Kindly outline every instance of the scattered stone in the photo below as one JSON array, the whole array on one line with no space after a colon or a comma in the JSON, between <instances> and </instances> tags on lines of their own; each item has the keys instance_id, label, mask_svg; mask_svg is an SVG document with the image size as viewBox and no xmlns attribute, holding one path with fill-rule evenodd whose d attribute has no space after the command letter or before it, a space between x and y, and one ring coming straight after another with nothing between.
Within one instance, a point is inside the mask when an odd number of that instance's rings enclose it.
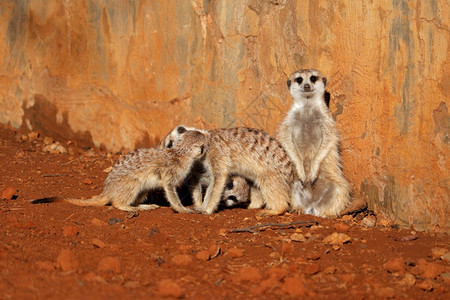
<instances>
[{"instance_id":1,"label":"scattered stone","mask_svg":"<svg viewBox=\"0 0 450 300\"><path fill-rule=\"evenodd\" d=\"M436 259L442 259L442 258L445 254L449 254L448 250L445 248L439 247L435 247L431 249L432 257Z\"/></svg>"},{"instance_id":2,"label":"scattered stone","mask_svg":"<svg viewBox=\"0 0 450 300\"><path fill-rule=\"evenodd\" d=\"M90 179L88 178L86 178L83 180L83 184L88 185L92 185L93 183L94 182Z\"/></svg>"},{"instance_id":3,"label":"scattered stone","mask_svg":"<svg viewBox=\"0 0 450 300\"><path fill-rule=\"evenodd\" d=\"M78 227L75 225L68 225L63 228L63 236L69 237L74 236L76 236L78 233Z\"/></svg>"},{"instance_id":4,"label":"scattered stone","mask_svg":"<svg viewBox=\"0 0 450 300\"><path fill-rule=\"evenodd\" d=\"M37 132L33 132L35 131L28 133L27 136L29 140L34 140L39 138L40 134Z\"/></svg>"},{"instance_id":5,"label":"scattered stone","mask_svg":"<svg viewBox=\"0 0 450 300\"><path fill-rule=\"evenodd\" d=\"M127 219L131 219L139 216L139 212L135 211L129 211L131 212L127 212L126 217Z\"/></svg>"},{"instance_id":6,"label":"scattered stone","mask_svg":"<svg viewBox=\"0 0 450 300\"><path fill-rule=\"evenodd\" d=\"M79 264L74 255L69 249L63 249L59 254L57 257L56 263L59 268L63 271L77 270Z\"/></svg>"},{"instance_id":7,"label":"scattered stone","mask_svg":"<svg viewBox=\"0 0 450 300\"><path fill-rule=\"evenodd\" d=\"M398 257L387 262L383 265L386 270L390 273L398 274L403 275L406 268L406 264L404 259L402 257Z\"/></svg>"},{"instance_id":8,"label":"scattered stone","mask_svg":"<svg viewBox=\"0 0 450 300\"><path fill-rule=\"evenodd\" d=\"M93 238L92 240L92 244L96 247L99 248L103 248L107 245L104 242L99 239L95 238Z\"/></svg>"},{"instance_id":9,"label":"scattered stone","mask_svg":"<svg viewBox=\"0 0 450 300\"><path fill-rule=\"evenodd\" d=\"M52 154L62 154L67 153L67 151L65 147L63 146L58 142L54 142L53 144L47 145L43 147L43 151L48 152Z\"/></svg>"},{"instance_id":10,"label":"scattered stone","mask_svg":"<svg viewBox=\"0 0 450 300\"><path fill-rule=\"evenodd\" d=\"M410 234L412 235L408 235L400 237L395 237L393 238L395 241L404 242L416 240L418 237L416 235Z\"/></svg>"},{"instance_id":11,"label":"scattered stone","mask_svg":"<svg viewBox=\"0 0 450 300\"><path fill-rule=\"evenodd\" d=\"M105 168L103 171L103 172L108 173L112 170L112 165L111 167Z\"/></svg>"},{"instance_id":12,"label":"scattered stone","mask_svg":"<svg viewBox=\"0 0 450 300\"><path fill-rule=\"evenodd\" d=\"M434 279L440 275L441 274L445 272L445 268L444 266L437 263L434 263L430 262L423 266L424 271L422 274L423 277L427 279Z\"/></svg>"},{"instance_id":13,"label":"scattered stone","mask_svg":"<svg viewBox=\"0 0 450 300\"><path fill-rule=\"evenodd\" d=\"M1 195L1 199L7 200L11 200L14 196L16 192L16 189L12 187L9 187L2 191Z\"/></svg>"},{"instance_id":14,"label":"scattered stone","mask_svg":"<svg viewBox=\"0 0 450 300\"><path fill-rule=\"evenodd\" d=\"M417 283L416 284L417 287L423 290L428 291L432 291L433 289L433 282L429 279L425 279L424 281Z\"/></svg>"},{"instance_id":15,"label":"scattered stone","mask_svg":"<svg viewBox=\"0 0 450 300\"><path fill-rule=\"evenodd\" d=\"M157 291L156 292L159 296L166 297L170 297L179 298L183 296L183 292L181 288L178 284L173 281L169 279L165 280L163 280L159 282Z\"/></svg>"},{"instance_id":16,"label":"scattered stone","mask_svg":"<svg viewBox=\"0 0 450 300\"><path fill-rule=\"evenodd\" d=\"M437 263L429 262L428 262L424 259L419 259L419 260L416 266L411 269L411 273L427 279L434 279L440 275L441 274L445 272L445 268L444 266Z\"/></svg>"},{"instance_id":17,"label":"scattered stone","mask_svg":"<svg viewBox=\"0 0 450 300\"><path fill-rule=\"evenodd\" d=\"M350 226L346 224L341 223L337 223L333 225L334 229L340 232L347 232L349 230Z\"/></svg>"},{"instance_id":18,"label":"scattered stone","mask_svg":"<svg viewBox=\"0 0 450 300\"><path fill-rule=\"evenodd\" d=\"M238 258L243 256L243 250L235 247L230 249L229 249L227 253L228 255L229 256L233 258Z\"/></svg>"},{"instance_id":19,"label":"scattered stone","mask_svg":"<svg viewBox=\"0 0 450 300\"><path fill-rule=\"evenodd\" d=\"M216 257L220 254L221 250L220 246L216 245L214 245L214 244L210 246L209 250L209 254L211 259Z\"/></svg>"},{"instance_id":20,"label":"scattered stone","mask_svg":"<svg viewBox=\"0 0 450 300\"><path fill-rule=\"evenodd\" d=\"M248 266L246 266L242 268L237 272L236 277L239 280L247 281L251 281L255 282L261 280L262 276L257 268Z\"/></svg>"},{"instance_id":21,"label":"scattered stone","mask_svg":"<svg viewBox=\"0 0 450 300\"><path fill-rule=\"evenodd\" d=\"M290 237L291 240L297 242L305 242L306 240L305 236L303 234L299 233L293 233Z\"/></svg>"},{"instance_id":22,"label":"scattered stone","mask_svg":"<svg viewBox=\"0 0 450 300\"><path fill-rule=\"evenodd\" d=\"M218 234L221 236L225 237L229 231L229 230L222 228L221 230L220 228Z\"/></svg>"},{"instance_id":23,"label":"scattered stone","mask_svg":"<svg viewBox=\"0 0 450 300\"><path fill-rule=\"evenodd\" d=\"M91 220L91 224L95 225L96 226L105 226L108 224L104 221L100 220L96 218L95 218Z\"/></svg>"},{"instance_id":24,"label":"scattered stone","mask_svg":"<svg viewBox=\"0 0 450 300\"><path fill-rule=\"evenodd\" d=\"M55 268L55 266L53 262L49 261L37 261L36 264L39 269L46 271L53 271Z\"/></svg>"},{"instance_id":25,"label":"scattered stone","mask_svg":"<svg viewBox=\"0 0 450 300\"><path fill-rule=\"evenodd\" d=\"M366 216L361 222L361 225L367 228L374 228L376 225L376 217L373 215L368 215L370 216Z\"/></svg>"},{"instance_id":26,"label":"scattered stone","mask_svg":"<svg viewBox=\"0 0 450 300\"><path fill-rule=\"evenodd\" d=\"M335 251L337 251L341 249L339 245L332 245L332 249Z\"/></svg>"},{"instance_id":27,"label":"scattered stone","mask_svg":"<svg viewBox=\"0 0 450 300\"><path fill-rule=\"evenodd\" d=\"M304 272L309 275L312 275L318 273L320 269L319 265L316 263L311 263L313 264L309 264L305 266Z\"/></svg>"},{"instance_id":28,"label":"scattered stone","mask_svg":"<svg viewBox=\"0 0 450 300\"><path fill-rule=\"evenodd\" d=\"M450 252L445 254L441 257L442 260L448 263L450 263Z\"/></svg>"},{"instance_id":29,"label":"scattered stone","mask_svg":"<svg viewBox=\"0 0 450 300\"><path fill-rule=\"evenodd\" d=\"M53 143L54 141L52 138L48 137L44 137L44 145L49 145Z\"/></svg>"},{"instance_id":30,"label":"scattered stone","mask_svg":"<svg viewBox=\"0 0 450 300\"><path fill-rule=\"evenodd\" d=\"M124 221L120 219L116 218L109 218L108 220L108 224L110 225L114 225L119 223L123 223Z\"/></svg>"},{"instance_id":31,"label":"scattered stone","mask_svg":"<svg viewBox=\"0 0 450 300\"><path fill-rule=\"evenodd\" d=\"M179 254L181 255L176 255L172 258L172 262L177 265L184 266L186 266L192 263L193 259L191 255L185 254Z\"/></svg>"},{"instance_id":32,"label":"scattered stone","mask_svg":"<svg viewBox=\"0 0 450 300\"><path fill-rule=\"evenodd\" d=\"M299 277L295 276L297 277L291 277L285 278L284 282L282 285L282 290L288 294L293 297L301 297L306 295L306 292L303 283L303 279Z\"/></svg>"},{"instance_id":33,"label":"scattered stone","mask_svg":"<svg viewBox=\"0 0 450 300\"><path fill-rule=\"evenodd\" d=\"M306 258L309 260L314 260L312 261L319 260L321 256L320 255L318 252L309 252L308 254L307 252Z\"/></svg>"},{"instance_id":34,"label":"scattered stone","mask_svg":"<svg viewBox=\"0 0 450 300\"><path fill-rule=\"evenodd\" d=\"M345 215L343 216L342 217L342 221L347 222L352 221L353 219L352 215Z\"/></svg>"},{"instance_id":35,"label":"scattered stone","mask_svg":"<svg viewBox=\"0 0 450 300\"><path fill-rule=\"evenodd\" d=\"M409 286L413 286L415 284L416 280L415 281L415 276L410 273L405 273L404 277L398 282L402 285Z\"/></svg>"},{"instance_id":36,"label":"scattered stone","mask_svg":"<svg viewBox=\"0 0 450 300\"><path fill-rule=\"evenodd\" d=\"M210 259L210 255L209 251L205 250L204 250L197 252L196 257L196 259L197 259L201 261L208 261Z\"/></svg>"},{"instance_id":37,"label":"scattered stone","mask_svg":"<svg viewBox=\"0 0 450 300\"><path fill-rule=\"evenodd\" d=\"M324 238L322 242L327 244L336 245L341 245L350 241L351 239L349 236L343 233L339 233L335 232L331 234Z\"/></svg>"},{"instance_id":38,"label":"scattered stone","mask_svg":"<svg viewBox=\"0 0 450 300\"><path fill-rule=\"evenodd\" d=\"M105 257L99 262L98 269L99 271L108 272L112 272L116 274L120 274L121 272L121 265L120 261L118 257Z\"/></svg>"}]
</instances>

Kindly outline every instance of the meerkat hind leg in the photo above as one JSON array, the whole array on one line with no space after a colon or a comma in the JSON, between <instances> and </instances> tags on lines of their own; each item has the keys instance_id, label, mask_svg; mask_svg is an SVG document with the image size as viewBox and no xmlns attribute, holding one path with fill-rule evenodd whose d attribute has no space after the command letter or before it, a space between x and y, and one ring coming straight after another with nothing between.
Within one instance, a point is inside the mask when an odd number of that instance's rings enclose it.
<instances>
[{"instance_id":1,"label":"meerkat hind leg","mask_svg":"<svg viewBox=\"0 0 450 300\"><path fill-rule=\"evenodd\" d=\"M290 201L289 187L279 186L279 183L267 178L267 180L262 180L258 185L260 188L262 196L265 202L265 209L256 214L261 217L275 215L280 215L286 212L289 206Z\"/></svg>"},{"instance_id":2,"label":"meerkat hind leg","mask_svg":"<svg viewBox=\"0 0 450 300\"><path fill-rule=\"evenodd\" d=\"M257 188L253 186L252 186L250 190L250 205L249 203L248 209L258 209L262 208L264 204L264 200L260 190Z\"/></svg>"}]
</instances>

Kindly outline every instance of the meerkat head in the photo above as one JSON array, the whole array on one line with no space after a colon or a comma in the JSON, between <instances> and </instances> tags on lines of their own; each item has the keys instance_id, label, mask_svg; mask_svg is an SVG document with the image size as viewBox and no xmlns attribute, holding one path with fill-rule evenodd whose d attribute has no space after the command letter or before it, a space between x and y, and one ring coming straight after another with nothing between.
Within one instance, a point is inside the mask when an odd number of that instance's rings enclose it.
<instances>
[{"instance_id":1,"label":"meerkat head","mask_svg":"<svg viewBox=\"0 0 450 300\"><path fill-rule=\"evenodd\" d=\"M160 142L157 146L158 149L171 148L173 147L173 143L181 138L182 135L186 132L190 130L199 131L204 133L206 131L190 127L188 127L183 125L179 125L172 129L169 133L164 139L160 141Z\"/></svg>"},{"instance_id":2,"label":"meerkat head","mask_svg":"<svg viewBox=\"0 0 450 300\"><path fill-rule=\"evenodd\" d=\"M319 95L319 96L323 97L324 93L325 93L326 79L323 74L319 71L314 69L303 69L295 72L290 76L287 82L287 85L294 100L301 98L313 98Z\"/></svg>"},{"instance_id":3,"label":"meerkat head","mask_svg":"<svg viewBox=\"0 0 450 300\"><path fill-rule=\"evenodd\" d=\"M177 132L180 134L177 139L170 140L166 148L172 148L176 151L181 155L199 159L203 157L207 151L209 146L209 133L206 132L204 133L198 130L189 130L181 126L176 128ZM180 133L179 130L183 132Z\"/></svg>"},{"instance_id":4,"label":"meerkat head","mask_svg":"<svg viewBox=\"0 0 450 300\"><path fill-rule=\"evenodd\" d=\"M250 200L250 192L249 185L246 180L242 177L238 176L231 176L228 181L224 190L222 198L222 205L228 208L234 207L238 207L248 205Z\"/></svg>"}]
</instances>

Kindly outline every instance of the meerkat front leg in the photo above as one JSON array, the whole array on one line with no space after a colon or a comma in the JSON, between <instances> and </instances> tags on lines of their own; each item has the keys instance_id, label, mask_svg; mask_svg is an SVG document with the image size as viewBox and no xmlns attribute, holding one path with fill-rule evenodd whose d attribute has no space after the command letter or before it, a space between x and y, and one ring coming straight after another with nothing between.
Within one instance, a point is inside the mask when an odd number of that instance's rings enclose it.
<instances>
[{"instance_id":1,"label":"meerkat front leg","mask_svg":"<svg viewBox=\"0 0 450 300\"><path fill-rule=\"evenodd\" d=\"M312 161L311 166L311 170L308 177L308 181L312 184L317 180L318 175L320 166L322 162L325 158L330 152L336 142L335 140L331 138L326 143L322 143L317 153Z\"/></svg>"},{"instance_id":2,"label":"meerkat front leg","mask_svg":"<svg viewBox=\"0 0 450 300\"><path fill-rule=\"evenodd\" d=\"M177 212L182 213L193 213L193 211L183 206L178 196L176 189L173 185L167 184L166 183L163 187L168 201L173 209Z\"/></svg>"},{"instance_id":3,"label":"meerkat front leg","mask_svg":"<svg viewBox=\"0 0 450 300\"><path fill-rule=\"evenodd\" d=\"M220 202L222 194L226 184L228 178L228 174L218 174L217 176L213 176L212 181L209 185L206 192L204 201L201 208L201 212L205 214L212 214L217 208Z\"/></svg>"}]
</instances>

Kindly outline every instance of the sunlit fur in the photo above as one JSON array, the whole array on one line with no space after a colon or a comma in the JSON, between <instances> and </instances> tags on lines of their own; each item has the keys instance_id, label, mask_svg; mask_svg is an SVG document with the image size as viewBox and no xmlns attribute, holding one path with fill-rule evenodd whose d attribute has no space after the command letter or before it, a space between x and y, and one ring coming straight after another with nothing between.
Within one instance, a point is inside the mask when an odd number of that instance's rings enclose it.
<instances>
[{"instance_id":1,"label":"sunlit fur","mask_svg":"<svg viewBox=\"0 0 450 300\"><path fill-rule=\"evenodd\" d=\"M348 204L350 200L349 191L349 185L342 172L338 147L339 139L335 124L324 98L325 93L326 79L320 71L312 69L295 71L289 78L288 87L293 98L293 103L280 128L279 139L293 162L299 181L294 186L294 192L296 196L293 206L294 210L305 213L325 217L333 217L338 215Z\"/></svg>"},{"instance_id":2,"label":"sunlit fur","mask_svg":"<svg viewBox=\"0 0 450 300\"><path fill-rule=\"evenodd\" d=\"M280 143L262 130L240 127L241 128L218 129L208 130L210 141L209 149L203 161L204 173L201 180L208 186L203 202L201 198L201 187L197 187L193 192L194 203L202 213L209 214L213 213L217 208L230 175L235 175L243 177L253 183L261 195L254 203L252 195L250 207L254 208L261 207L263 203L266 207L259 215L276 215L284 213L292 202L292 191L294 176L293 167L287 154ZM171 141L176 140L179 135L177 127L162 141L162 145L170 145Z\"/></svg>"},{"instance_id":3,"label":"sunlit fur","mask_svg":"<svg viewBox=\"0 0 450 300\"><path fill-rule=\"evenodd\" d=\"M120 158L113 166L105 181L103 192L98 196L88 199L70 199L59 197L37 199L32 203L55 202L59 202L63 201L82 206L100 206L110 204L119 210L130 211L148 210L157 208L158 206L154 204L141 204L145 199L148 192L154 189L163 188L167 199L173 209L178 212L189 213L193 211L183 207L176 191L176 187L180 185L187 176L196 160L201 159L205 154L207 150L209 141L207 134L196 131L186 131L173 145L170 149L139 149L131 152Z\"/></svg>"}]
</instances>

